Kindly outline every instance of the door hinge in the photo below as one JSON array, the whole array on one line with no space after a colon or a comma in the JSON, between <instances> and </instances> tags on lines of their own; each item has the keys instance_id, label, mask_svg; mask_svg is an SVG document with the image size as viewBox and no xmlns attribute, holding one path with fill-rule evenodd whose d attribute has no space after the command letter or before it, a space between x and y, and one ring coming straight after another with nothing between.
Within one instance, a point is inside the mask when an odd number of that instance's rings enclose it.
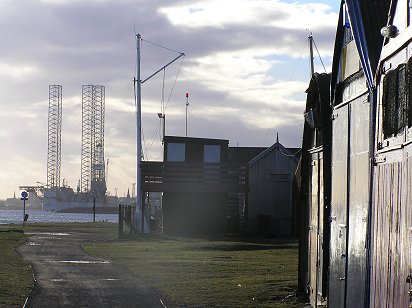
<instances>
[{"instance_id":1,"label":"door hinge","mask_svg":"<svg viewBox=\"0 0 412 308\"><path fill-rule=\"evenodd\" d=\"M386 160L386 156L375 156L374 159L374 164L376 165L380 163L384 163Z\"/></svg>"}]
</instances>

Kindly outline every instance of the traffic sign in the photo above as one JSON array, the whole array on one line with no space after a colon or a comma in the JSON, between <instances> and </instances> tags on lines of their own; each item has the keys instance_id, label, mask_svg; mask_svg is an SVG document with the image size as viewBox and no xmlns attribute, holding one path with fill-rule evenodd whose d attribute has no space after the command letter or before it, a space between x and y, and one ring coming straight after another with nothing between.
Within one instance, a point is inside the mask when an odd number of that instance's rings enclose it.
<instances>
[{"instance_id":1,"label":"traffic sign","mask_svg":"<svg viewBox=\"0 0 412 308\"><path fill-rule=\"evenodd\" d=\"M22 196L21 200L28 200L28 193L25 191L24 190L21 194L21 198Z\"/></svg>"}]
</instances>

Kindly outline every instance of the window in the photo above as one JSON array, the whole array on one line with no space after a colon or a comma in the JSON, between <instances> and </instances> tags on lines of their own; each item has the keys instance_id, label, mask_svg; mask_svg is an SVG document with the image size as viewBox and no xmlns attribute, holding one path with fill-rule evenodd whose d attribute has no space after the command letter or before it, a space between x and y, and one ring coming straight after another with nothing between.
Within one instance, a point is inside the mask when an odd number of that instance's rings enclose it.
<instances>
[{"instance_id":1,"label":"window","mask_svg":"<svg viewBox=\"0 0 412 308\"><path fill-rule=\"evenodd\" d=\"M168 143L167 146L167 161L170 162L184 162L185 160L185 144L183 143Z\"/></svg>"},{"instance_id":2,"label":"window","mask_svg":"<svg viewBox=\"0 0 412 308\"><path fill-rule=\"evenodd\" d=\"M204 145L204 162L207 163L220 163L220 145Z\"/></svg>"},{"instance_id":3,"label":"window","mask_svg":"<svg viewBox=\"0 0 412 308\"><path fill-rule=\"evenodd\" d=\"M410 79L408 77L411 71L411 60L409 60L407 66L404 64L399 65L396 69L389 71L383 79L383 93L382 97L383 115L383 133L385 138L395 136L404 127L410 122L408 126L411 126L410 110L409 104L410 90L408 91Z\"/></svg>"}]
</instances>

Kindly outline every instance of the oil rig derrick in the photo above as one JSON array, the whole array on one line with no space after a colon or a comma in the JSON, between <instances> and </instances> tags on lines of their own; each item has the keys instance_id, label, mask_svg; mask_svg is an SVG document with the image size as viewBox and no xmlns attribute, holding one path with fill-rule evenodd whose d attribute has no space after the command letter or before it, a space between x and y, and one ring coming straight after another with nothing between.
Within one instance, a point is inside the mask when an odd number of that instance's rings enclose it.
<instances>
[{"instance_id":1,"label":"oil rig derrick","mask_svg":"<svg viewBox=\"0 0 412 308\"><path fill-rule=\"evenodd\" d=\"M95 198L99 202L105 201L106 188L104 150L104 129L105 107L105 87L101 85L82 85L82 138L81 161L81 176L80 187L81 193L86 194L91 198Z\"/></svg>"},{"instance_id":2,"label":"oil rig derrick","mask_svg":"<svg viewBox=\"0 0 412 308\"><path fill-rule=\"evenodd\" d=\"M48 121L48 144L47 167L47 183L46 187L52 190L56 190L57 191L60 185L61 156L61 139L62 117L62 85L49 85L49 98Z\"/></svg>"}]
</instances>

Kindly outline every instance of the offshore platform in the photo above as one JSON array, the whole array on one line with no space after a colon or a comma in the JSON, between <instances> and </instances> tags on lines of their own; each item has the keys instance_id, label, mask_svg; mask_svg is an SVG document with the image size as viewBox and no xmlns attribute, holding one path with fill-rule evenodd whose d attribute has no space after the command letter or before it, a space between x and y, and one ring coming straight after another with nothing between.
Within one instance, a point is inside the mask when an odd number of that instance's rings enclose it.
<instances>
[{"instance_id":1,"label":"offshore platform","mask_svg":"<svg viewBox=\"0 0 412 308\"><path fill-rule=\"evenodd\" d=\"M80 179L78 183L76 191L64 182L60 183L61 175L62 99L62 85L49 85L48 133L47 174L47 182L45 185L31 186L20 186L19 188L36 194L42 201L44 211L57 211L69 208L82 207L102 207L106 205L106 170L104 154L104 130L105 108L105 87L101 85L82 85L82 135Z\"/></svg>"}]
</instances>

